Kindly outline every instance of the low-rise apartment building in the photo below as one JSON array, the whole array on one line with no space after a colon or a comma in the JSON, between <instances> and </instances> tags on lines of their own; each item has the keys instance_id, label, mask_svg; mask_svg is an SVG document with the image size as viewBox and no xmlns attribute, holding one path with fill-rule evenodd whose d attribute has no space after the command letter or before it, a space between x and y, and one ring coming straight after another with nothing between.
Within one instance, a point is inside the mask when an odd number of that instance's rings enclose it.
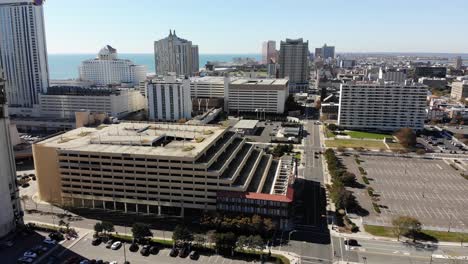
<instances>
[{"instance_id":1,"label":"low-rise apartment building","mask_svg":"<svg viewBox=\"0 0 468 264\"><path fill-rule=\"evenodd\" d=\"M468 98L468 81L464 80L466 81L456 82L452 82L451 97L451 98L456 100L460 100L463 98Z\"/></svg>"},{"instance_id":2,"label":"low-rise apartment building","mask_svg":"<svg viewBox=\"0 0 468 264\"><path fill-rule=\"evenodd\" d=\"M342 127L349 129L389 131L394 131L404 127L408 127L418 131L424 129L424 122L426 115L426 106L427 90L426 86L419 84L401 84L378 82L373 83L354 83L342 84L340 90L340 97L338 117L338 124Z\"/></svg>"},{"instance_id":3,"label":"low-rise apartment building","mask_svg":"<svg viewBox=\"0 0 468 264\"><path fill-rule=\"evenodd\" d=\"M216 202L227 193L249 196L254 193L261 194L262 201L278 200L280 196L290 197L280 201L289 207L292 195L288 188L294 179L291 171L281 169L294 168L294 164L280 167L280 162L226 128L215 126L204 126L169 123L121 123L107 126L103 125L96 128L86 127L73 130L33 144L33 151L40 199L70 206L120 211L128 213L155 214L184 214L184 210L223 210ZM259 212L265 215L286 218L283 211L272 210Z\"/></svg>"},{"instance_id":4,"label":"low-rise apartment building","mask_svg":"<svg viewBox=\"0 0 468 264\"><path fill-rule=\"evenodd\" d=\"M88 110L92 112L102 112L114 117L123 117L133 112L141 110L145 108L145 99L138 89L130 88L93 88L71 87L50 87L47 93L43 94L39 94L40 108L41 117L66 118L74 119L75 113L84 110Z\"/></svg>"}]
</instances>

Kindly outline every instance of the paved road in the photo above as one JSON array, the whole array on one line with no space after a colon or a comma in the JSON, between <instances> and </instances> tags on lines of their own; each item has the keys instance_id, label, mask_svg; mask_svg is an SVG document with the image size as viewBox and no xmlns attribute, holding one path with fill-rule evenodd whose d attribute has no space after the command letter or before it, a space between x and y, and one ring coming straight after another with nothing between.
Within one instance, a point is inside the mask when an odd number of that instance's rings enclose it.
<instances>
[{"instance_id":1,"label":"paved road","mask_svg":"<svg viewBox=\"0 0 468 264\"><path fill-rule=\"evenodd\" d=\"M302 175L304 179L318 182L323 184L323 178L322 157L317 153L321 151L320 135L319 126L320 125L316 125L313 120L307 121L304 127L305 130L308 135L304 139L304 155L302 161ZM319 158L314 158L317 156Z\"/></svg>"},{"instance_id":2,"label":"paved road","mask_svg":"<svg viewBox=\"0 0 468 264\"><path fill-rule=\"evenodd\" d=\"M355 247L349 247L344 244L344 238L338 237L333 237L332 241L334 245L336 261L338 260L361 263L375 263L390 264L397 263L406 264L451 263L468 263L468 248L457 247L439 246L436 245L431 247L425 248L423 244L412 245L408 243L388 241L381 241L366 239L358 239L359 246ZM464 256L467 256L466 260L463 260Z\"/></svg>"},{"instance_id":3,"label":"paved road","mask_svg":"<svg viewBox=\"0 0 468 264\"><path fill-rule=\"evenodd\" d=\"M321 157L318 153L316 159L314 154L321 150L319 126L315 124L316 120L307 120L304 126L306 134L304 138L304 152L301 163L303 163L298 173L301 179L298 182L299 188L296 190L299 197L300 209L296 210L303 213L302 218L296 224L295 230L287 234L283 234L283 238L286 240L291 236L291 241L287 244L277 248L282 250L295 252L301 256L301 263L307 264L320 263L332 263L332 254L329 231L326 222L325 213L326 200L323 185L323 174Z\"/></svg>"}]
</instances>

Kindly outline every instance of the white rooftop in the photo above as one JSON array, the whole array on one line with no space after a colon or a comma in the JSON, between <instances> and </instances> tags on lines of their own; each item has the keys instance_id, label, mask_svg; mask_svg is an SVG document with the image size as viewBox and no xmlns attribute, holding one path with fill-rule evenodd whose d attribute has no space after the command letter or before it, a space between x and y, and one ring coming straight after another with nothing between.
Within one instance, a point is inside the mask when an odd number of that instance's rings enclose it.
<instances>
[{"instance_id":1,"label":"white rooftop","mask_svg":"<svg viewBox=\"0 0 468 264\"><path fill-rule=\"evenodd\" d=\"M92 152L136 154L158 156L186 157L193 158L206 149L228 129L218 126L204 126L170 123L119 123L121 124L103 125L96 128L84 127L72 130L62 134L41 141L35 144L50 147L54 147L58 149L66 150ZM168 138L174 138L163 146L159 144L153 145L156 141Z\"/></svg>"}]
</instances>

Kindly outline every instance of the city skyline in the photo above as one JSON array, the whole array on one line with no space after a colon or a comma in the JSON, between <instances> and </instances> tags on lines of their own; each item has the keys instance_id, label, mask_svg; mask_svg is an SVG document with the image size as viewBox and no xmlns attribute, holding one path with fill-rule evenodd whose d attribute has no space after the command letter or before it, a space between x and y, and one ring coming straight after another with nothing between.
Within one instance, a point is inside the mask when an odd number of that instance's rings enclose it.
<instances>
[{"instance_id":1,"label":"city skyline","mask_svg":"<svg viewBox=\"0 0 468 264\"><path fill-rule=\"evenodd\" d=\"M45 5L45 14L48 51L52 54L83 53L94 53L97 48L108 44L118 47L122 53L152 53L154 41L166 37L170 29L200 45L200 54L260 54L262 41L273 40L278 42L287 38L302 38L309 41L309 48L321 47L325 43L337 47L337 53L356 52L462 53L468 53L468 39L459 33L455 25L464 23L462 11L468 9L468 2L456 1L451 5L442 6L435 1L425 1L423 6L419 1L414 2L394 1L390 3L375 3L368 1L350 4L337 1L323 3L317 2L296 1L296 5L282 6L278 3L269 4L241 1L235 6L201 5L188 1L173 3L157 3L147 0L142 0L137 4L120 1L106 1L92 2L88 0L81 1L80 6L73 6L74 12L70 12L70 4L66 1L48 0ZM295 22L277 20L280 12L295 13ZM435 34L453 35L455 39L448 44L444 38L434 38ZM431 30L425 34L416 34L418 28ZM63 39L71 39L75 41L63 45ZM329 12L317 12L328 8ZM139 19L131 19L136 13Z\"/></svg>"}]
</instances>

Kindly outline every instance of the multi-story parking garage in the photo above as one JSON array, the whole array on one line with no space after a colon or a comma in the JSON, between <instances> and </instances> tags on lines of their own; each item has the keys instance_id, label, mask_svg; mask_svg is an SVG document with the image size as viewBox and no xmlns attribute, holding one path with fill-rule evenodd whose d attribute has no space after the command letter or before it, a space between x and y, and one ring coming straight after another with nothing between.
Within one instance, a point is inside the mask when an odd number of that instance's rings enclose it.
<instances>
[{"instance_id":1,"label":"multi-story parking garage","mask_svg":"<svg viewBox=\"0 0 468 264\"><path fill-rule=\"evenodd\" d=\"M38 181L40 198L46 201L76 207L84 207L147 214L164 214L175 213L184 215L184 209L217 210L217 197L231 197L233 193L241 194L250 200L277 201L265 210L255 212L266 215L287 217L287 207L292 201L292 191L289 187L293 179L294 169L292 160L274 160L272 156L257 148L226 128L215 126L201 126L176 124L134 123L123 123L93 128L83 127L44 140L33 145L33 151ZM224 210L219 205L218 210Z\"/></svg>"}]
</instances>

